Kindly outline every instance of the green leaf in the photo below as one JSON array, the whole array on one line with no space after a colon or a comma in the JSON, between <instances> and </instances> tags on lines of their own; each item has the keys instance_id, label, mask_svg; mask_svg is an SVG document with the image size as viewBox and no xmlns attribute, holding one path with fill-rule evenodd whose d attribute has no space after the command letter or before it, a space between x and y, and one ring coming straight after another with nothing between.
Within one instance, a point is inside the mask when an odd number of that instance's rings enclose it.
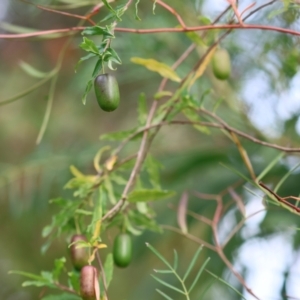
<instances>
[{"instance_id":1,"label":"green leaf","mask_svg":"<svg viewBox=\"0 0 300 300\"><path fill-rule=\"evenodd\" d=\"M158 100L164 97L168 96L172 96L174 94L170 91L161 91L159 92L154 95L154 99L157 100Z\"/></svg>"},{"instance_id":2,"label":"green leaf","mask_svg":"<svg viewBox=\"0 0 300 300\"><path fill-rule=\"evenodd\" d=\"M153 275L151 275L153 278L163 285L181 294L185 295L185 292L172 285L168 283Z\"/></svg>"},{"instance_id":3,"label":"green leaf","mask_svg":"<svg viewBox=\"0 0 300 300\"><path fill-rule=\"evenodd\" d=\"M278 153L280 154L274 158L267 166L257 177L256 181L259 182L278 162L279 161L285 156L285 153L284 152L280 152L282 153Z\"/></svg>"},{"instance_id":4,"label":"green leaf","mask_svg":"<svg viewBox=\"0 0 300 300\"><path fill-rule=\"evenodd\" d=\"M157 0L154 0L153 6L152 9L152 13L155 14L156 4Z\"/></svg>"},{"instance_id":5,"label":"green leaf","mask_svg":"<svg viewBox=\"0 0 300 300\"><path fill-rule=\"evenodd\" d=\"M155 273L162 274L174 274L174 271L172 270L161 270L155 269L153 270Z\"/></svg>"},{"instance_id":6,"label":"green leaf","mask_svg":"<svg viewBox=\"0 0 300 300\"><path fill-rule=\"evenodd\" d=\"M99 50L95 43L91 40L85 37L83 37L83 41L80 45L80 49L81 48L86 51L97 55L100 55Z\"/></svg>"},{"instance_id":7,"label":"green leaf","mask_svg":"<svg viewBox=\"0 0 300 300\"><path fill-rule=\"evenodd\" d=\"M162 190L142 189L140 190L136 190L132 192L128 195L128 202L134 203L135 202L141 202L156 201L165 199L171 197L175 195L175 193L174 191Z\"/></svg>"},{"instance_id":8,"label":"green leaf","mask_svg":"<svg viewBox=\"0 0 300 300\"><path fill-rule=\"evenodd\" d=\"M139 97L138 104L138 118L139 124L140 126L144 126L146 124L147 118L147 106L146 97L144 93L141 93Z\"/></svg>"},{"instance_id":9,"label":"green leaf","mask_svg":"<svg viewBox=\"0 0 300 300\"><path fill-rule=\"evenodd\" d=\"M197 112L190 108L186 108L182 110L183 114L187 117L187 119L193 122L199 122L200 120L200 118ZM210 134L210 130L205 126L197 125L196 124L192 126L199 131L206 134Z\"/></svg>"},{"instance_id":10,"label":"green leaf","mask_svg":"<svg viewBox=\"0 0 300 300\"><path fill-rule=\"evenodd\" d=\"M170 297L161 291L162 290L156 289L156 291L166 299L168 300L172 300L174 299Z\"/></svg>"},{"instance_id":11,"label":"green leaf","mask_svg":"<svg viewBox=\"0 0 300 300\"><path fill-rule=\"evenodd\" d=\"M83 30L81 34L84 35L88 35L92 36L97 35L105 35L105 37L114 38L114 35L110 32L107 29L107 28L96 25L97 26L87 27Z\"/></svg>"},{"instance_id":12,"label":"green leaf","mask_svg":"<svg viewBox=\"0 0 300 300\"><path fill-rule=\"evenodd\" d=\"M120 58L117 53L113 48L110 47L106 50L107 54L108 52L110 56L109 57L109 61L110 61L114 62L118 64L122 64L122 62Z\"/></svg>"},{"instance_id":13,"label":"green leaf","mask_svg":"<svg viewBox=\"0 0 300 300\"><path fill-rule=\"evenodd\" d=\"M186 36L194 43L197 45L202 46L207 47L207 45L201 37L201 36L196 33L197 32L189 31L191 32L186 32Z\"/></svg>"},{"instance_id":14,"label":"green leaf","mask_svg":"<svg viewBox=\"0 0 300 300\"><path fill-rule=\"evenodd\" d=\"M108 196L108 198L109 200L112 205L115 205L117 201L115 196L113 186L110 180L109 176L106 176L104 180L105 189L106 189Z\"/></svg>"},{"instance_id":15,"label":"green leaf","mask_svg":"<svg viewBox=\"0 0 300 300\"><path fill-rule=\"evenodd\" d=\"M90 79L87 83L86 88L84 94L82 98L82 102L85 106L86 102L87 94L89 93L93 86L93 83L94 79Z\"/></svg>"},{"instance_id":16,"label":"green leaf","mask_svg":"<svg viewBox=\"0 0 300 300\"><path fill-rule=\"evenodd\" d=\"M54 71L48 72L42 72L36 69L27 63L23 61L22 60L19 64L22 69L29 75L36 78L44 78L49 76L51 72L53 72Z\"/></svg>"},{"instance_id":17,"label":"green leaf","mask_svg":"<svg viewBox=\"0 0 300 300\"><path fill-rule=\"evenodd\" d=\"M94 57L97 56L96 54L92 53L88 53L88 54L80 58L78 62L76 63L75 68L75 72L76 72L80 64L84 61Z\"/></svg>"},{"instance_id":18,"label":"green leaf","mask_svg":"<svg viewBox=\"0 0 300 300\"><path fill-rule=\"evenodd\" d=\"M81 300L82 298L78 296L68 293L62 293L64 294L54 295L48 295L42 298L41 300Z\"/></svg>"},{"instance_id":19,"label":"green leaf","mask_svg":"<svg viewBox=\"0 0 300 300\"><path fill-rule=\"evenodd\" d=\"M160 189L160 172L163 167L163 165L157 160L152 157L154 156L149 155L148 156L145 162L145 167L149 176L149 179L154 189Z\"/></svg>"},{"instance_id":20,"label":"green leaf","mask_svg":"<svg viewBox=\"0 0 300 300\"><path fill-rule=\"evenodd\" d=\"M173 270L172 266L169 263L155 248L148 243L146 243L146 245L160 260L168 267L169 267L170 270Z\"/></svg>"},{"instance_id":21,"label":"green leaf","mask_svg":"<svg viewBox=\"0 0 300 300\"><path fill-rule=\"evenodd\" d=\"M94 82L94 78L97 77L97 76L100 72L102 69L103 65L103 61L102 57L100 57L97 62L94 68L92 75L93 80Z\"/></svg>"},{"instance_id":22,"label":"green leaf","mask_svg":"<svg viewBox=\"0 0 300 300\"><path fill-rule=\"evenodd\" d=\"M215 278L230 288L238 294L242 299L247 300L238 290L229 284L221 278L211 272L207 270L205 271Z\"/></svg>"},{"instance_id":23,"label":"green leaf","mask_svg":"<svg viewBox=\"0 0 300 300\"><path fill-rule=\"evenodd\" d=\"M190 294L193 289L194 288L196 284L204 269L210 260L209 256L204 263L203 263L196 276L194 279L194 280L188 292Z\"/></svg>"},{"instance_id":24,"label":"green leaf","mask_svg":"<svg viewBox=\"0 0 300 300\"><path fill-rule=\"evenodd\" d=\"M11 270L13 271L9 271L8 274L15 274L27 277L28 278L33 279L37 281L46 282L45 278L43 278L43 277L32 273L21 271L15 270Z\"/></svg>"},{"instance_id":25,"label":"green leaf","mask_svg":"<svg viewBox=\"0 0 300 300\"><path fill-rule=\"evenodd\" d=\"M114 265L113 256L110 252L106 257L106 259L104 265L104 273L106 277L106 283L107 287L108 287L113 277L113 273Z\"/></svg>"},{"instance_id":26,"label":"green leaf","mask_svg":"<svg viewBox=\"0 0 300 300\"><path fill-rule=\"evenodd\" d=\"M26 281L22 283L22 287L34 286L39 287L47 286L48 287L53 288L57 287L53 284L48 282L34 281Z\"/></svg>"},{"instance_id":27,"label":"green leaf","mask_svg":"<svg viewBox=\"0 0 300 300\"><path fill-rule=\"evenodd\" d=\"M183 281L185 281L190 273L195 264L197 259L198 259L199 255L202 250L203 247L201 246L196 252L193 258L190 263L188 268L183 278Z\"/></svg>"},{"instance_id":28,"label":"green leaf","mask_svg":"<svg viewBox=\"0 0 300 300\"><path fill-rule=\"evenodd\" d=\"M174 248L173 252L174 250L174 257L173 270L174 268L175 272L178 266L178 254L176 250Z\"/></svg>"},{"instance_id":29,"label":"green leaf","mask_svg":"<svg viewBox=\"0 0 300 300\"><path fill-rule=\"evenodd\" d=\"M116 13L115 11L112 7L108 2L107 0L102 0L103 3L111 12Z\"/></svg>"},{"instance_id":30,"label":"green leaf","mask_svg":"<svg viewBox=\"0 0 300 300\"><path fill-rule=\"evenodd\" d=\"M145 66L148 69L152 71L157 72L163 77L174 81L176 82L180 82L182 80L181 79L174 70L167 65L163 63L157 61L153 59L145 59L137 57L132 57L131 60L131 62Z\"/></svg>"},{"instance_id":31,"label":"green leaf","mask_svg":"<svg viewBox=\"0 0 300 300\"><path fill-rule=\"evenodd\" d=\"M138 5L140 1L141 0L136 0L135 5L135 19L141 21L141 20L138 15Z\"/></svg>"},{"instance_id":32,"label":"green leaf","mask_svg":"<svg viewBox=\"0 0 300 300\"><path fill-rule=\"evenodd\" d=\"M101 185L99 188L99 193L98 197L95 197L93 211L93 216L91 224L88 226L88 230L87 231L93 234L95 231L97 224L97 222L101 220L103 213L103 205L106 205L107 199L107 195L105 190L103 186Z\"/></svg>"},{"instance_id":33,"label":"green leaf","mask_svg":"<svg viewBox=\"0 0 300 300\"><path fill-rule=\"evenodd\" d=\"M59 275L60 277L61 272L63 269L66 262L66 258L64 257L63 257L59 259L55 259L55 266L53 271L52 272L52 276L55 281L58 281Z\"/></svg>"},{"instance_id":34,"label":"green leaf","mask_svg":"<svg viewBox=\"0 0 300 300\"><path fill-rule=\"evenodd\" d=\"M144 229L150 230L156 232L161 233L162 231L161 227L156 223L155 219L148 216L148 214L146 215L139 212L140 211L131 210L128 215L129 215L131 221L135 223L135 225ZM146 203L144 202L139 202L136 204L141 203Z\"/></svg>"},{"instance_id":35,"label":"green leaf","mask_svg":"<svg viewBox=\"0 0 300 300\"><path fill-rule=\"evenodd\" d=\"M80 273L76 271L72 271L74 272L68 272L68 276L69 286L71 286L75 291L79 292L80 290Z\"/></svg>"}]
</instances>

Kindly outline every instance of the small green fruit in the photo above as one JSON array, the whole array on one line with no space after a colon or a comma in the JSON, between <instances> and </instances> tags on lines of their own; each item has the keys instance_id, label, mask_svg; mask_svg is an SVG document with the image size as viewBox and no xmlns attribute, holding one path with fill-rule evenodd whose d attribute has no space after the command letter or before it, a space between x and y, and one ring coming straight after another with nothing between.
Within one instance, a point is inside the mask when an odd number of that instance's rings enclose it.
<instances>
[{"instance_id":1,"label":"small green fruit","mask_svg":"<svg viewBox=\"0 0 300 300\"><path fill-rule=\"evenodd\" d=\"M130 264L132 257L132 240L130 235L126 233L122 233L115 237L113 248L113 256L115 264L119 267L126 267Z\"/></svg>"},{"instance_id":2,"label":"small green fruit","mask_svg":"<svg viewBox=\"0 0 300 300\"><path fill-rule=\"evenodd\" d=\"M94 81L94 87L97 100L98 103L101 108L105 111L110 112L115 110L118 106L120 101L120 97L118 84L116 78L113 76L109 74L101 74L96 77Z\"/></svg>"},{"instance_id":3,"label":"small green fruit","mask_svg":"<svg viewBox=\"0 0 300 300\"><path fill-rule=\"evenodd\" d=\"M70 254L72 263L75 269L76 269L79 271L80 271L82 267L88 264L89 254L87 250L88 249L84 247L82 248L78 248L78 243L74 243L76 244L72 244L70 248ZM83 235L74 235L71 240L71 243L82 241L87 242L87 240L85 236Z\"/></svg>"},{"instance_id":4,"label":"small green fruit","mask_svg":"<svg viewBox=\"0 0 300 300\"><path fill-rule=\"evenodd\" d=\"M230 57L228 53L225 49L217 49L214 54L214 55L212 59L212 67L215 77L221 80L226 80L230 76L231 70L231 64Z\"/></svg>"}]
</instances>

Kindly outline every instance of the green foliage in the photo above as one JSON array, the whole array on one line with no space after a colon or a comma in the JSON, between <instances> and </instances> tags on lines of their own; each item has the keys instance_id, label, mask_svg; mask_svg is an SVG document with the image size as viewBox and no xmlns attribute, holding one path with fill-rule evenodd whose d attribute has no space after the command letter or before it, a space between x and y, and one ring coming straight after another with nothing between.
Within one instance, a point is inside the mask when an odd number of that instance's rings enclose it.
<instances>
[{"instance_id":1,"label":"green foliage","mask_svg":"<svg viewBox=\"0 0 300 300\"><path fill-rule=\"evenodd\" d=\"M191 261L185 273L182 278L177 272L178 262L178 256L176 251L174 249L174 259L173 266L153 247L147 243L147 247L167 266L167 270L153 270L159 274L173 274L181 284L182 288L178 288L172 285L156 276L152 275L153 278L161 284L185 296L186 299L190 299L190 295L192 291L204 270L205 266L209 263L210 258L207 259L202 265L194 279L194 280L189 288L186 285L186 280L190 274L191 271L194 267L201 251L202 247L198 249ZM160 294L167 299L172 299L167 295L160 290L155 290Z\"/></svg>"},{"instance_id":2,"label":"green foliage","mask_svg":"<svg viewBox=\"0 0 300 300\"><path fill-rule=\"evenodd\" d=\"M251 292L245 280L232 267L238 260L235 255L247 244L245 232L238 232L252 215L247 214L249 195L255 197L257 203L263 202L264 216L256 231L249 239L268 237L281 232L276 229L295 228L292 244L295 250L299 249L298 218L300 213L297 169L300 164L297 157L288 152L299 152L297 139L297 112L292 110L293 119L286 117L281 127L276 128L277 140L273 139L251 122L252 115L262 118L253 107L285 94L296 83L299 61L297 31L293 27L299 16L299 6L294 0L260 6L250 6L240 15L229 6L215 20L200 14L202 1L176 1L168 3L153 1L152 10L147 1L94 1L59 0L49 2L46 7L34 4L31 8L80 19L79 23L66 30L51 30L49 35L31 29L2 22L0 27L6 31L36 38L40 40L69 35L67 42L61 38L57 44L39 47L24 40L24 52L17 60L19 66L29 79L10 74L8 85L14 94L16 83L26 86L23 91L12 96L4 93L0 106L22 99L47 98L45 110L42 101L34 101L34 111L24 101L6 112L4 106L3 117L17 115L11 123L17 134L10 140L11 131L4 129L3 153L8 157L7 162L1 162L1 187L6 187L11 207L35 207L42 197L50 198L51 221L44 228L41 235L47 240L41 248L44 254L52 244L51 253L47 252L47 260L71 246L69 238L75 234L85 235L87 240L75 243L78 247L87 249L89 256L88 263L98 267L101 299L111 299L117 289L110 288L114 283L130 287L122 297L141 299L139 289L145 289L140 268L152 260L143 253L141 239L156 239L166 253L170 244L175 244L180 256L175 250L173 264L148 243L149 249L167 266L152 277L165 288L155 290L165 299L177 299L173 294L186 299L204 299L204 293L230 291L221 295L225 299L246 299L240 290ZM29 278L22 285L51 288L61 293L42 296L44 300L80 300L80 273L69 268L68 258L54 259L53 271L43 271L38 275L21 271L10 272ZM84 104L97 76L107 68L116 72L115 65L123 62L117 73L124 99L115 115L99 115L93 106L78 108L75 100L81 93ZM132 235L136 256L129 276L114 270L111 237L116 231ZM45 112L37 140L39 145L50 121L55 120L49 128L49 135L32 156L19 158L26 163L20 167L12 162L20 143L27 138L26 125L34 132L42 108ZM220 83L213 76L211 62L214 52L220 46L228 49L232 63L232 74L228 81ZM267 86L263 101L255 94L251 103L242 103L244 86L250 82L253 94L263 85ZM252 16L251 23L270 21L258 31L252 31L239 22L239 15L246 22ZM76 53L70 45L77 45L83 55L75 66L76 76L67 72ZM19 244L25 240L27 226L18 225L18 230L25 232L17 238L14 226L9 234ZM224 278L228 270L237 278L240 286L231 286ZM179 236L202 246L193 255L190 248ZM41 55L47 56L47 65L56 65L49 71L39 65ZM50 217L39 210L43 225L32 222L34 228L44 226ZM27 261L40 267L35 251L31 251ZM9 69L9 61L7 51L3 51L3 65ZM44 163L46 153L59 161ZM206 269L211 256L214 261L212 267L214 274ZM282 25L282 33L266 34L268 29L277 30ZM95 146L93 140L101 130L100 144ZM186 195L187 201L178 203L178 194ZM223 227L230 232L223 245ZM82 40L78 42L75 35L81 29ZM49 168L54 170L56 177L50 180ZM265 80L256 80L256 74L263 74ZM68 164L71 172L61 175ZM213 28L214 24L224 24L222 29ZM33 149L28 137L29 142L24 149ZM195 268L202 253L200 268ZM165 231L176 232L176 238ZM161 15L154 15L158 6ZM87 71L88 62L92 64L92 69ZM203 26L209 25L212 29L204 30ZM49 84L46 90L36 91ZM12 262L18 262L10 253ZM285 276L284 288L289 277ZM57 97L63 100L54 103ZM26 18L33 12L28 10ZM51 120L52 108L55 114ZM33 168L28 161L36 164ZM34 85L30 80L38 80Z\"/></svg>"}]
</instances>

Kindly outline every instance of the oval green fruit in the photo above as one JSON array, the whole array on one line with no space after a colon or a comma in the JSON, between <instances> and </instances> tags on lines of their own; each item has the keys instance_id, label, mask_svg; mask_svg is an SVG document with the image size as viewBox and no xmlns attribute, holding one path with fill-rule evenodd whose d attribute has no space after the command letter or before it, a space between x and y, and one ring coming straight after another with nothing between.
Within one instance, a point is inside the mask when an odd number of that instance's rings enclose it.
<instances>
[{"instance_id":1,"label":"oval green fruit","mask_svg":"<svg viewBox=\"0 0 300 300\"><path fill-rule=\"evenodd\" d=\"M79 248L77 243L75 242L82 241L87 242L86 236L77 234L72 236L71 241L72 245L70 247L70 254L72 263L75 269L77 269L79 272L82 268L82 267L88 264L89 254L87 248L83 247L84 248Z\"/></svg>"},{"instance_id":2,"label":"oval green fruit","mask_svg":"<svg viewBox=\"0 0 300 300\"><path fill-rule=\"evenodd\" d=\"M126 233L122 233L118 235L117 235L114 241L113 250L113 256L115 264L119 267L126 267L130 264L132 257L132 240L130 235Z\"/></svg>"},{"instance_id":3,"label":"oval green fruit","mask_svg":"<svg viewBox=\"0 0 300 300\"><path fill-rule=\"evenodd\" d=\"M97 101L99 105L103 110L108 112L113 111L118 107L120 101L120 97L118 84L116 78L113 76L109 74L101 74L96 77L94 81L94 87Z\"/></svg>"},{"instance_id":4,"label":"oval green fruit","mask_svg":"<svg viewBox=\"0 0 300 300\"><path fill-rule=\"evenodd\" d=\"M217 49L214 54L214 55L212 59L212 67L215 77L221 80L226 80L230 76L231 70L231 64L230 57L228 53L225 49Z\"/></svg>"}]
</instances>

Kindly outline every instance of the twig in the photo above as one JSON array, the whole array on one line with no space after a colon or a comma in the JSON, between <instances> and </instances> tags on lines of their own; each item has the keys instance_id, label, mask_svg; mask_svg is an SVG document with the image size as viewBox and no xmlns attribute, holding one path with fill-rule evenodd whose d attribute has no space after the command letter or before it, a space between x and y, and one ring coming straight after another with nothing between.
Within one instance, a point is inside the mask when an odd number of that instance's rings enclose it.
<instances>
[{"instance_id":1,"label":"twig","mask_svg":"<svg viewBox=\"0 0 300 300\"><path fill-rule=\"evenodd\" d=\"M187 233L184 233L179 229L175 227L168 225L159 225L164 229L169 230L177 233L199 244L200 245L202 245L207 248L211 250L216 251L216 247L208 243L207 242L192 235Z\"/></svg>"},{"instance_id":2,"label":"twig","mask_svg":"<svg viewBox=\"0 0 300 300\"><path fill-rule=\"evenodd\" d=\"M183 28L158 28L142 29L128 28L116 27L114 30L117 32L121 32L141 34L148 34L167 33L174 32L172 33L191 32L195 32L202 31L219 29L240 30L260 30L271 31L288 34L296 36L300 36L300 32L296 30L273 26L268 25L254 24L249 24L242 26L239 24L219 24L215 25L211 25L195 26ZM0 34L0 39L20 39L39 36L48 35L56 33L68 33L72 32L81 31L87 27L79 26L78 27L74 27L59 29L55 29L39 31L32 32L28 33L12 34Z\"/></svg>"},{"instance_id":3,"label":"twig","mask_svg":"<svg viewBox=\"0 0 300 300\"><path fill-rule=\"evenodd\" d=\"M73 294L78 295L78 293L74 290L57 282L54 284L60 289L64 291L66 291Z\"/></svg>"},{"instance_id":4,"label":"twig","mask_svg":"<svg viewBox=\"0 0 300 300\"><path fill-rule=\"evenodd\" d=\"M107 286L106 277L102 263L99 253L99 251L97 251L96 254L97 262L98 262L101 273L101 275L102 279L105 292L105 296L107 298L103 300L108 300L108 293L107 289L108 290Z\"/></svg>"},{"instance_id":5,"label":"twig","mask_svg":"<svg viewBox=\"0 0 300 300\"><path fill-rule=\"evenodd\" d=\"M162 1L160 0L156 0L156 3L160 5L167 10L176 17L178 21L182 28L187 28L179 13L173 8L168 5Z\"/></svg>"}]
</instances>

